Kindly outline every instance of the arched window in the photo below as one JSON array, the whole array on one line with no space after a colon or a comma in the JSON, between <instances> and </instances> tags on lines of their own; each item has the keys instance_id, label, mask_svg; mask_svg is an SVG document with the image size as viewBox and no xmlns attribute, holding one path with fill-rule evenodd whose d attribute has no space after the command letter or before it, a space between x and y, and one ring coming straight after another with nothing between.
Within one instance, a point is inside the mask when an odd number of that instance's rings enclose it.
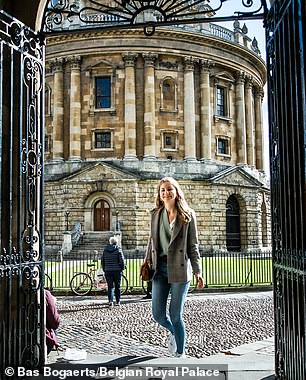
<instances>
[{"instance_id":1,"label":"arched window","mask_svg":"<svg viewBox=\"0 0 306 380\"><path fill-rule=\"evenodd\" d=\"M45 87L45 116L50 116L51 114L51 88L46 82Z\"/></svg>"},{"instance_id":2,"label":"arched window","mask_svg":"<svg viewBox=\"0 0 306 380\"><path fill-rule=\"evenodd\" d=\"M177 110L177 95L176 84L173 78L168 77L164 79L161 83L161 108L160 106L161 111L168 112L176 112Z\"/></svg>"},{"instance_id":3,"label":"arched window","mask_svg":"<svg viewBox=\"0 0 306 380\"><path fill-rule=\"evenodd\" d=\"M241 249L240 223L240 211L238 202L235 196L231 195L228 199L226 205L226 243L228 251L240 251Z\"/></svg>"},{"instance_id":4,"label":"arched window","mask_svg":"<svg viewBox=\"0 0 306 380\"><path fill-rule=\"evenodd\" d=\"M261 206L261 215L262 233L262 245L263 247L267 247L268 245L267 228L267 212L265 202L263 202Z\"/></svg>"},{"instance_id":5,"label":"arched window","mask_svg":"<svg viewBox=\"0 0 306 380\"><path fill-rule=\"evenodd\" d=\"M109 231L110 229L110 207L107 201L103 200L99 200L95 203L94 208L94 230L97 231Z\"/></svg>"}]
</instances>

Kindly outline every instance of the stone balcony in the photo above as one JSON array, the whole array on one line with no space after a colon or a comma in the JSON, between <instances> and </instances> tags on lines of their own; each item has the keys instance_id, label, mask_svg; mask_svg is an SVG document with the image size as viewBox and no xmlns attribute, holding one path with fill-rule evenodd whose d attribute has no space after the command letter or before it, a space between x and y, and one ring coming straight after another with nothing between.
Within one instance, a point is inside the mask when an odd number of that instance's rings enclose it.
<instances>
[{"instance_id":1,"label":"stone balcony","mask_svg":"<svg viewBox=\"0 0 306 380\"><path fill-rule=\"evenodd\" d=\"M248 35L248 29L245 23L241 28L240 22L236 20L233 25L233 31L218 24L207 22L201 22L197 24L187 24L175 25L157 26L160 28L170 30L179 30L191 33L196 33L213 37L230 42L239 44L253 51L255 54L260 55L261 53L258 47L258 43L255 37L252 40ZM98 28L107 28L122 24L120 16L98 13L87 13L83 15L81 20L77 17L65 18L62 19L61 23L54 22L53 24L49 19L49 28L57 32L79 30L85 30L89 28L93 29ZM153 22L162 22L158 18L154 16ZM151 21L146 17L142 22Z\"/></svg>"}]
</instances>

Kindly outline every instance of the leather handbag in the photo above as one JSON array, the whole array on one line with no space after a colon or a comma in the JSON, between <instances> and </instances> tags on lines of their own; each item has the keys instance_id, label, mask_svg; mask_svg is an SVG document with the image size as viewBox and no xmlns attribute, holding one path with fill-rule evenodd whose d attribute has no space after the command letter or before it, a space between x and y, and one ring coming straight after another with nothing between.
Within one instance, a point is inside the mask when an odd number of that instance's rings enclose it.
<instances>
[{"instance_id":1,"label":"leather handbag","mask_svg":"<svg viewBox=\"0 0 306 380\"><path fill-rule=\"evenodd\" d=\"M140 277L141 277L143 281L150 281L152 278L154 274L154 269L152 268L152 264L149 258L150 256L151 258L152 247L151 236L148 241L145 259L140 268Z\"/></svg>"}]
</instances>

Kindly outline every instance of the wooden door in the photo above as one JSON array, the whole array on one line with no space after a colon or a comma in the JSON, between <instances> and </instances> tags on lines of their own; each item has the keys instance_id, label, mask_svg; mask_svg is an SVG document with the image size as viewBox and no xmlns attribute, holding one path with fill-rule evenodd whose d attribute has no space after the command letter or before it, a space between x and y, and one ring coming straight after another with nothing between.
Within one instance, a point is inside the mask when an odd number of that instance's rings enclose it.
<instances>
[{"instance_id":1,"label":"wooden door","mask_svg":"<svg viewBox=\"0 0 306 380\"><path fill-rule=\"evenodd\" d=\"M109 231L110 229L110 207L107 201L103 200L100 200L95 204L94 209L94 230L97 231Z\"/></svg>"}]
</instances>

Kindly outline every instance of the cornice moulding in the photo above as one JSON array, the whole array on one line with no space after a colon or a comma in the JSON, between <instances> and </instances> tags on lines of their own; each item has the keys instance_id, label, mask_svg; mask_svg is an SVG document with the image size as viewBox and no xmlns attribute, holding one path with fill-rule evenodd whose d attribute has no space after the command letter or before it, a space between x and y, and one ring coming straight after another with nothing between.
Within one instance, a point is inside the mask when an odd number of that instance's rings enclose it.
<instances>
[{"instance_id":1,"label":"cornice moulding","mask_svg":"<svg viewBox=\"0 0 306 380\"><path fill-rule=\"evenodd\" d=\"M129 30L100 31L65 33L47 37L46 57L48 58L48 45L50 46L67 42L78 42L90 39L96 40L105 38L118 39L131 39L132 36L142 41L152 41L160 39L169 39L188 43L188 41L206 48L217 48L229 53L233 53L238 57L246 59L252 65L253 65L260 74L262 82L266 83L266 63L261 57L244 46L232 41L227 41L215 36L207 35L201 35L187 31L183 31L165 30L161 29L156 31L153 37L148 37L144 35L142 30L136 29ZM156 53L185 55L187 53L186 49L181 51L177 48L170 48L169 44L165 44L165 49L168 49L168 52L161 51L160 43L157 47L152 44L151 51ZM80 48L80 54L87 55L94 53L96 54L99 47L95 46L89 47L87 43L86 50ZM216 56L210 53L204 52L205 56L224 66L224 60L217 55ZM107 47L108 51L121 53L126 51L127 47L123 45L113 47ZM143 49L146 44L130 44L136 52L139 48ZM197 58L203 58L203 55L191 50L190 53ZM232 59L233 67L235 66L235 59ZM256 74L254 69L253 75Z\"/></svg>"}]
</instances>

